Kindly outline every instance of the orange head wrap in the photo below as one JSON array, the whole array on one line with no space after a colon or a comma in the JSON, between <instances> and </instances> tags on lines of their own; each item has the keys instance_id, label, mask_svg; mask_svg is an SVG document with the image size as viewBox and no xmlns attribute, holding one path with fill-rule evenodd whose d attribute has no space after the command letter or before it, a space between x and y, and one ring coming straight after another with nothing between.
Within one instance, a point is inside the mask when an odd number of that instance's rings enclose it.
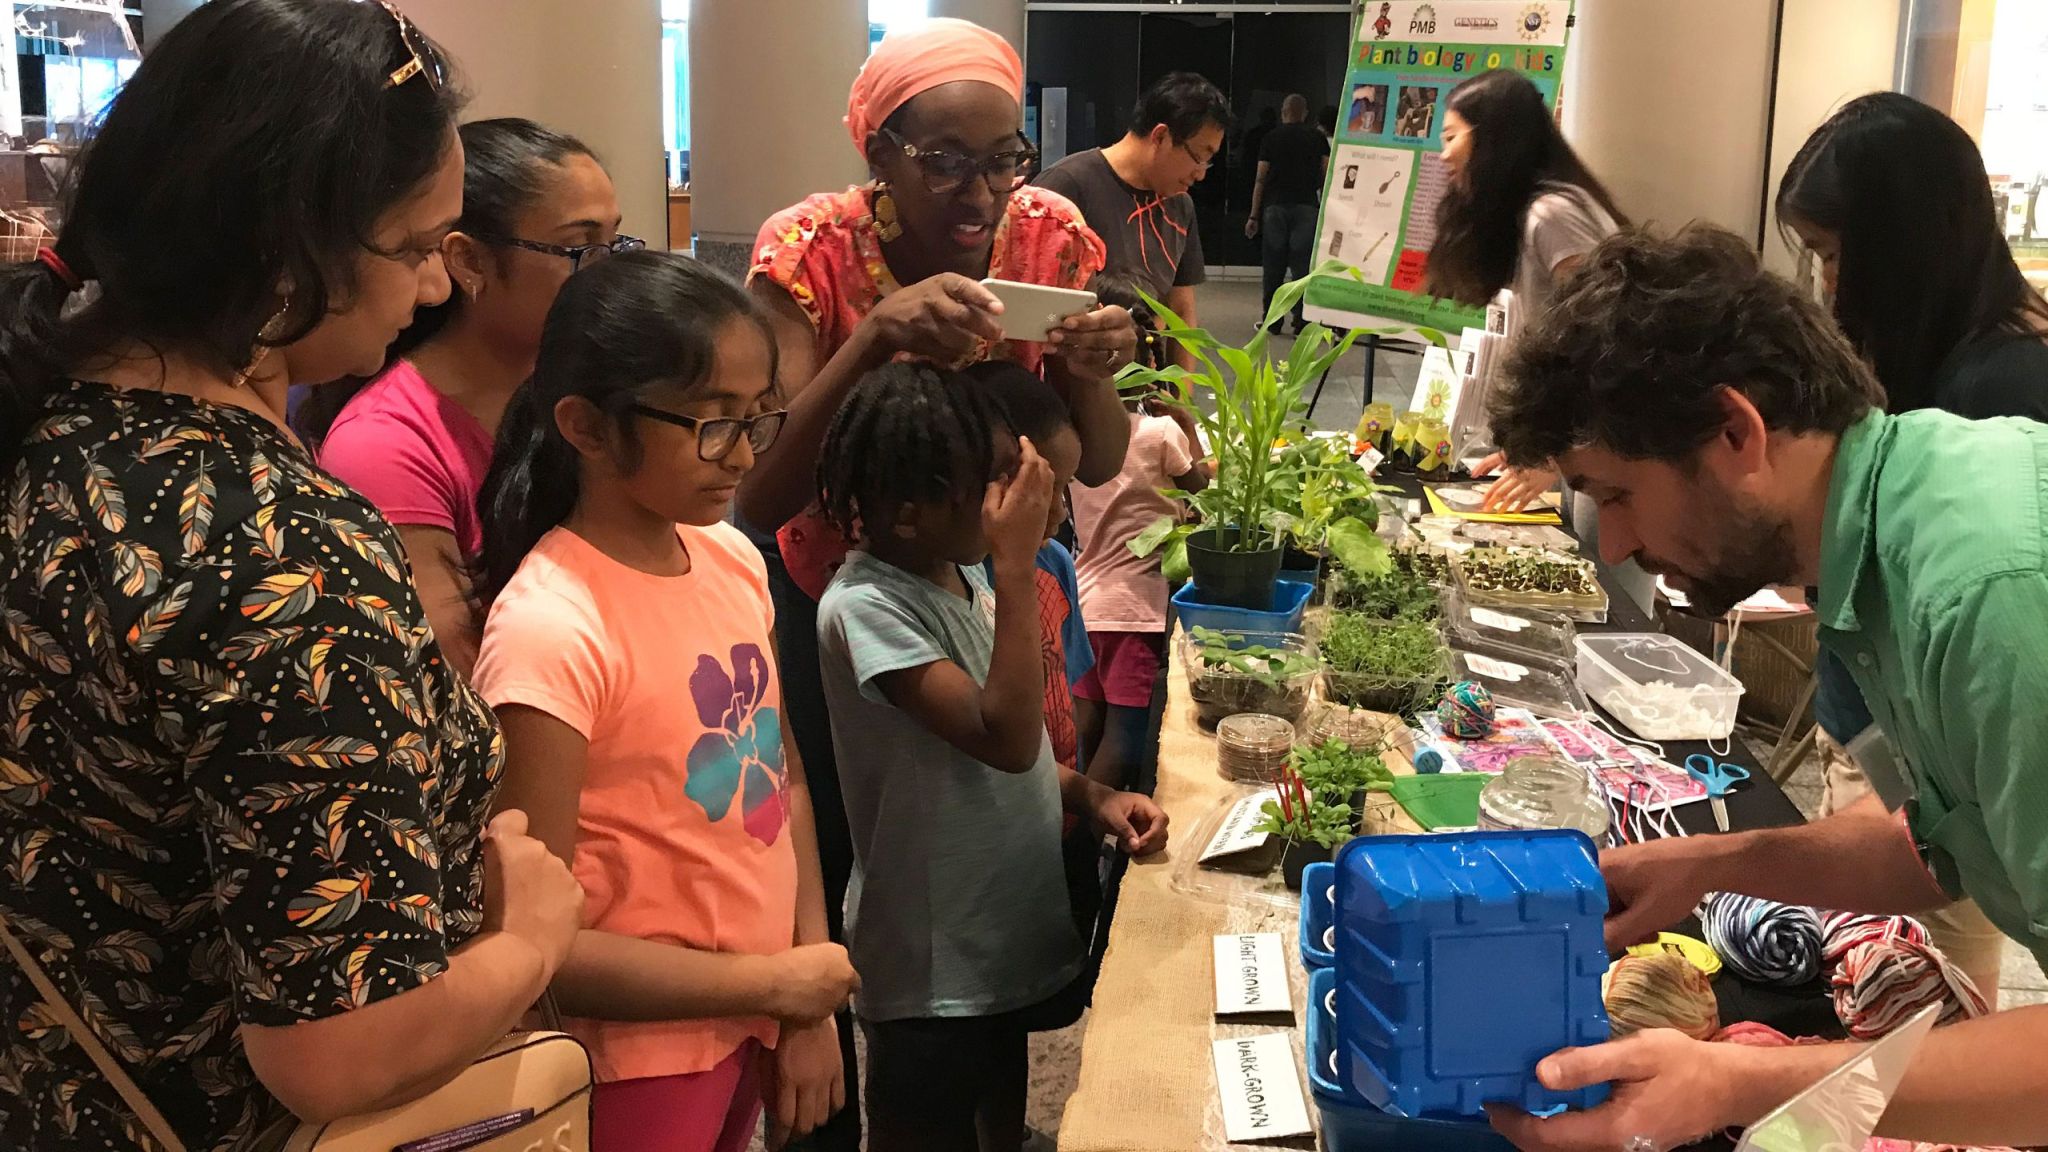
<instances>
[{"instance_id":1,"label":"orange head wrap","mask_svg":"<svg viewBox=\"0 0 2048 1152\"><path fill-rule=\"evenodd\" d=\"M845 122L857 149L865 156L867 139L888 117L917 95L941 85L959 81L981 81L997 87L1022 103L1024 82L1022 62L1014 48L999 35L969 21L935 17L888 33L864 64L852 87Z\"/></svg>"}]
</instances>

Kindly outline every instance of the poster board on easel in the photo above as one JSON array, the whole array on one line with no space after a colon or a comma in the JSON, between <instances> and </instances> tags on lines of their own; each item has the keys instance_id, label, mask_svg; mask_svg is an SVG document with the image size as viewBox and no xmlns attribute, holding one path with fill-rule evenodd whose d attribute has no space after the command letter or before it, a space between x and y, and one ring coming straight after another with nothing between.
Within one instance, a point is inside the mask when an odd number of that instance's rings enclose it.
<instances>
[{"instance_id":1,"label":"poster board on easel","mask_svg":"<svg viewBox=\"0 0 2048 1152\"><path fill-rule=\"evenodd\" d=\"M1355 28L1317 231L1315 262L1334 257L1358 267L1363 280L1319 276L1307 289L1305 317L1340 328L1399 327L1453 332L1485 325L1485 310L1429 297L1422 290L1428 253L1434 241L1436 207L1448 185L1440 158L1442 118L1449 92L1460 82L1497 67L1528 75L1554 109L1562 80L1574 0L1366 0Z\"/></svg>"}]
</instances>

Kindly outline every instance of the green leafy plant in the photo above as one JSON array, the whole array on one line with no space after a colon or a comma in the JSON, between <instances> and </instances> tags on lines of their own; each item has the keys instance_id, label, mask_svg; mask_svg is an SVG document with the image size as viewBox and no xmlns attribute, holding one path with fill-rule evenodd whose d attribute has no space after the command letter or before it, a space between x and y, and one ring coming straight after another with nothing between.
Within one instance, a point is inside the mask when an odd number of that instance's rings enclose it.
<instances>
[{"instance_id":1,"label":"green leafy plant","mask_svg":"<svg viewBox=\"0 0 2048 1152\"><path fill-rule=\"evenodd\" d=\"M1339 704L1404 714L1419 707L1435 694L1446 670L1446 656L1433 621L1418 619L1377 620L1355 611L1339 611L1331 615L1318 642L1325 668L1326 695Z\"/></svg>"},{"instance_id":2,"label":"green leafy plant","mask_svg":"<svg viewBox=\"0 0 2048 1152\"><path fill-rule=\"evenodd\" d=\"M1439 590L1405 559L1412 553L1396 552L1387 572L1362 574L1345 567L1331 583L1330 602L1336 608L1383 620L1407 619L1434 620L1441 616Z\"/></svg>"},{"instance_id":3,"label":"green leafy plant","mask_svg":"<svg viewBox=\"0 0 2048 1152\"><path fill-rule=\"evenodd\" d=\"M1189 688L1201 723L1212 726L1228 715L1254 711L1296 720L1306 709L1319 663L1311 649L1247 643L1244 635L1197 627L1189 631Z\"/></svg>"},{"instance_id":4,"label":"green leafy plant","mask_svg":"<svg viewBox=\"0 0 2048 1152\"><path fill-rule=\"evenodd\" d=\"M1297 677L1316 668L1316 660L1309 653L1294 649L1256 644L1235 645L1228 634L1215 629L1196 627L1189 632L1190 638L1197 647L1197 656L1205 668L1235 671L1269 686L1277 686L1283 678Z\"/></svg>"},{"instance_id":5,"label":"green leafy plant","mask_svg":"<svg viewBox=\"0 0 2048 1152\"><path fill-rule=\"evenodd\" d=\"M1383 573L1391 569L1390 549L1376 533L1379 515L1376 493L1397 490L1375 484L1350 453L1348 437L1316 437L1281 450L1295 454L1297 465L1286 474L1291 486L1285 495L1290 515L1288 533L1302 550L1331 556L1348 569L1360 573Z\"/></svg>"},{"instance_id":6,"label":"green leafy plant","mask_svg":"<svg viewBox=\"0 0 2048 1152\"><path fill-rule=\"evenodd\" d=\"M1185 541L1195 530L1219 528L1219 542L1240 553L1277 549L1304 515L1302 493L1321 482L1308 480L1324 468L1322 447L1309 448L1305 393L1360 337L1410 330L1401 328L1355 329L1340 334L1313 322L1298 335L1286 360L1274 359L1269 330L1294 309L1316 276L1347 276L1364 283L1357 268L1332 260L1278 290L1254 336L1240 348L1226 345L1206 330L1189 325L1159 301L1145 297L1160 322L1160 334L1191 352L1199 367L1127 368L1117 382L1126 394L1150 395L1165 385L1165 400L1188 411L1200 426L1216 462L1216 478L1198 494L1169 488L1164 494L1189 502L1200 522L1182 524L1164 516L1127 544L1139 558L1162 552L1162 567L1169 580L1186 578ZM1353 527L1343 530L1337 544L1370 567L1371 548ZM1442 346L1442 333L1418 328L1424 338ZM1333 516L1322 527L1324 540L1339 517ZM1325 498L1335 507L1335 487Z\"/></svg>"},{"instance_id":7,"label":"green leafy plant","mask_svg":"<svg viewBox=\"0 0 2048 1152\"><path fill-rule=\"evenodd\" d=\"M1391 790L1393 777L1382 758L1374 752L1363 749L1355 749L1345 741L1333 739L1314 744L1297 746L1291 754L1291 762L1296 772L1316 795L1327 800L1347 801L1358 792L1386 792Z\"/></svg>"},{"instance_id":8,"label":"green leafy plant","mask_svg":"<svg viewBox=\"0 0 2048 1152\"><path fill-rule=\"evenodd\" d=\"M1278 798L1264 803L1255 830L1278 836L1298 844L1313 842L1324 849L1333 848L1352 838L1355 833L1355 814L1348 802L1328 800L1319 795L1292 766L1284 770L1278 783Z\"/></svg>"}]
</instances>

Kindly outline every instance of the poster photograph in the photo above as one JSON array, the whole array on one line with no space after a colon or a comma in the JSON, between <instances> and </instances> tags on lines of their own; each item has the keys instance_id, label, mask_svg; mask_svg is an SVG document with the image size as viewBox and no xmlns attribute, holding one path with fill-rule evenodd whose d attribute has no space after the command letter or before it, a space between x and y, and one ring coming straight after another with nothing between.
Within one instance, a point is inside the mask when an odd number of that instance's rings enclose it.
<instances>
[{"instance_id":1,"label":"poster photograph","mask_svg":"<svg viewBox=\"0 0 2048 1152\"><path fill-rule=\"evenodd\" d=\"M1364 281L1324 276L1311 284L1306 301L1306 317L1334 326L1430 328L1451 333L1484 325L1484 310L1432 298L1424 292L1428 255L1435 239L1435 213L1448 185L1440 157L1442 127L1451 91L1462 81L1499 67L1527 75L1554 109L1561 85L1573 0L1373 0L1363 5L1353 39L1315 248L1318 257L1335 257L1357 266Z\"/></svg>"}]
</instances>

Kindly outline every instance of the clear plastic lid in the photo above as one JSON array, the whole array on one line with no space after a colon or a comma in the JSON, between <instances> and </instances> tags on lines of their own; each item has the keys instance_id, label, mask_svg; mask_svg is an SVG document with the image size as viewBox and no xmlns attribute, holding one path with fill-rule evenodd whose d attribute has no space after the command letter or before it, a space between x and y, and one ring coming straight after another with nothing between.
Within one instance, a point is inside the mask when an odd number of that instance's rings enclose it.
<instances>
[{"instance_id":1,"label":"clear plastic lid","mask_svg":"<svg viewBox=\"0 0 2048 1152\"><path fill-rule=\"evenodd\" d=\"M1615 633L1581 636L1576 642L1581 650L1592 655L1617 677L1635 685L1668 685L1683 689L1708 689L1716 691L1740 687L1740 682L1684 642L1662 633Z\"/></svg>"},{"instance_id":2,"label":"clear plastic lid","mask_svg":"<svg viewBox=\"0 0 2048 1152\"><path fill-rule=\"evenodd\" d=\"M1460 594L1447 597L1446 635L1453 647L1482 651L1501 651L1568 666L1575 660L1576 629L1570 619L1562 614L1531 607L1510 609L1471 604Z\"/></svg>"}]
</instances>

